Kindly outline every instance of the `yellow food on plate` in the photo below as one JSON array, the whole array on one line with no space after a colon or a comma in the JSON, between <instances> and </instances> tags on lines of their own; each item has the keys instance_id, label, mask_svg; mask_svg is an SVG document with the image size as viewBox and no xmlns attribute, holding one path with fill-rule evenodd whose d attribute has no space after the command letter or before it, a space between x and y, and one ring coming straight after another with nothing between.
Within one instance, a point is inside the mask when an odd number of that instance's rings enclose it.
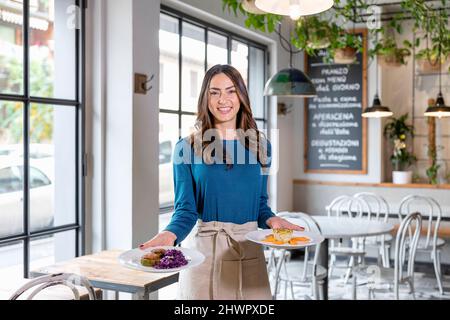
<instances>
[{"instance_id":1,"label":"yellow food on plate","mask_svg":"<svg viewBox=\"0 0 450 320\"><path fill-rule=\"evenodd\" d=\"M280 228L278 229L273 229L273 233L276 241L281 241L284 243L286 243L290 241L293 236L293 230L289 229Z\"/></svg>"},{"instance_id":2,"label":"yellow food on plate","mask_svg":"<svg viewBox=\"0 0 450 320\"><path fill-rule=\"evenodd\" d=\"M307 243L311 241L311 239L307 237L294 237L294 232L293 230L285 229L273 229L272 231L273 233L266 236L264 238L262 241L271 244L281 245L286 244L293 245L293 246L297 245L301 243Z\"/></svg>"},{"instance_id":3,"label":"yellow food on plate","mask_svg":"<svg viewBox=\"0 0 450 320\"><path fill-rule=\"evenodd\" d=\"M272 234L267 235L262 241L267 243L279 245L287 244L292 245L297 245L300 243L306 243L311 241L311 239L307 237L293 237L293 230L283 229L274 229Z\"/></svg>"}]
</instances>

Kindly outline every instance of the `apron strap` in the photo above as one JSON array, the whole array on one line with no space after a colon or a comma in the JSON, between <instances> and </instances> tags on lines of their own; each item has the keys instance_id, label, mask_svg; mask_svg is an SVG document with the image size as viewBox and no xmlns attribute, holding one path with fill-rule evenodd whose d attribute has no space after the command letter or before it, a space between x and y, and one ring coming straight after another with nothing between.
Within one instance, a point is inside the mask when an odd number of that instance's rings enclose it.
<instances>
[{"instance_id":1,"label":"apron strap","mask_svg":"<svg viewBox=\"0 0 450 320\"><path fill-rule=\"evenodd\" d=\"M218 264L216 252L217 242L220 235L225 235L227 242L231 252L236 259L238 259L238 295L240 300L244 300L242 289L243 276L242 275L242 261L245 257L245 253L240 242L234 238L234 233L230 229L223 226L219 226L215 227L211 226L199 226L197 235L200 237L213 237L213 255L212 272L211 276L212 280L212 286L210 286L210 295L213 299L215 298L216 288L217 282L214 276L216 271L217 264ZM218 268L219 272L218 277L220 277L221 268Z\"/></svg>"}]
</instances>

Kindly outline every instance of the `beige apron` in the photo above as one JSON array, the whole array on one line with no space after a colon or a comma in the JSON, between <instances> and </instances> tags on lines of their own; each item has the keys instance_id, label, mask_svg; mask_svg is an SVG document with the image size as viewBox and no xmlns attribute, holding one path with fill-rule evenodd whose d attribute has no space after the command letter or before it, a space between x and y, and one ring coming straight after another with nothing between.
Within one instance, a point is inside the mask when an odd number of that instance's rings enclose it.
<instances>
[{"instance_id":1,"label":"beige apron","mask_svg":"<svg viewBox=\"0 0 450 320\"><path fill-rule=\"evenodd\" d=\"M179 284L178 299L187 300L271 300L272 298L264 255L262 247L245 239L245 234L257 229L257 222L249 222L241 225L214 221L210 222L203 222L199 219L195 231L183 242L183 246L200 251L205 255L205 261L197 267L181 271L179 277Z\"/></svg>"}]
</instances>

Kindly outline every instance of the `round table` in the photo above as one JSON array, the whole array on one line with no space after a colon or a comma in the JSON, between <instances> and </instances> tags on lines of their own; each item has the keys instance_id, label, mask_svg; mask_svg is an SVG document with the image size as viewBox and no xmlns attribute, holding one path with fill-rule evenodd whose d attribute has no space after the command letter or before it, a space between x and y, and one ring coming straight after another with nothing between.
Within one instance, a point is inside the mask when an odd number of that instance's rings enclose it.
<instances>
[{"instance_id":1,"label":"round table","mask_svg":"<svg viewBox=\"0 0 450 320\"><path fill-rule=\"evenodd\" d=\"M375 220L370 220L367 218L359 218L337 217L310 215L316 221L320 228L322 235L325 239L321 246L319 257L319 265L323 266L328 271L329 243L329 239L347 239L357 237L368 237L381 235L390 233L394 228L393 224ZM328 276L324 280L324 299L328 300ZM292 218L286 219L294 223L296 219ZM302 222L297 224L302 225Z\"/></svg>"}]
</instances>

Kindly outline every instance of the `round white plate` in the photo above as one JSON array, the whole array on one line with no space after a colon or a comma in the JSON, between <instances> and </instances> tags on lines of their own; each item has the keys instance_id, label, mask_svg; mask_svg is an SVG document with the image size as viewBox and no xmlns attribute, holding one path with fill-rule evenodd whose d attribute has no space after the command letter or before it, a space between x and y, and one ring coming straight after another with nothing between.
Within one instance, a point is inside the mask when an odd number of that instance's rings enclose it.
<instances>
[{"instance_id":1,"label":"round white plate","mask_svg":"<svg viewBox=\"0 0 450 320\"><path fill-rule=\"evenodd\" d=\"M293 232L293 237L306 237L310 238L310 242L301 242L296 245L285 244L279 245L271 243L265 242L263 241L267 235L269 235L273 233L271 229L267 229L263 230L258 230L250 232L246 234L246 238L251 241L265 246L281 249L294 249L307 247L315 245L320 243L325 239L321 235L317 233L296 231Z\"/></svg>"},{"instance_id":2,"label":"round white plate","mask_svg":"<svg viewBox=\"0 0 450 320\"><path fill-rule=\"evenodd\" d=\"M193 267L197 266L202 263L205 259L204 255L198 251L186 248L169 246L161 246L157 249L162 248L168 250L174 249L182 252L188 261L187 265L181 267L168 269L157 269L153 267L148 267L144 266L140 263L141 257L145 254L150 252L157 248L149 248L144 250L138 249L134 249L127 251L123 253L118 257L119 263L126 267L141 271L157 273L165 273L176 272Z\"/></svg>"}]
</instances>

